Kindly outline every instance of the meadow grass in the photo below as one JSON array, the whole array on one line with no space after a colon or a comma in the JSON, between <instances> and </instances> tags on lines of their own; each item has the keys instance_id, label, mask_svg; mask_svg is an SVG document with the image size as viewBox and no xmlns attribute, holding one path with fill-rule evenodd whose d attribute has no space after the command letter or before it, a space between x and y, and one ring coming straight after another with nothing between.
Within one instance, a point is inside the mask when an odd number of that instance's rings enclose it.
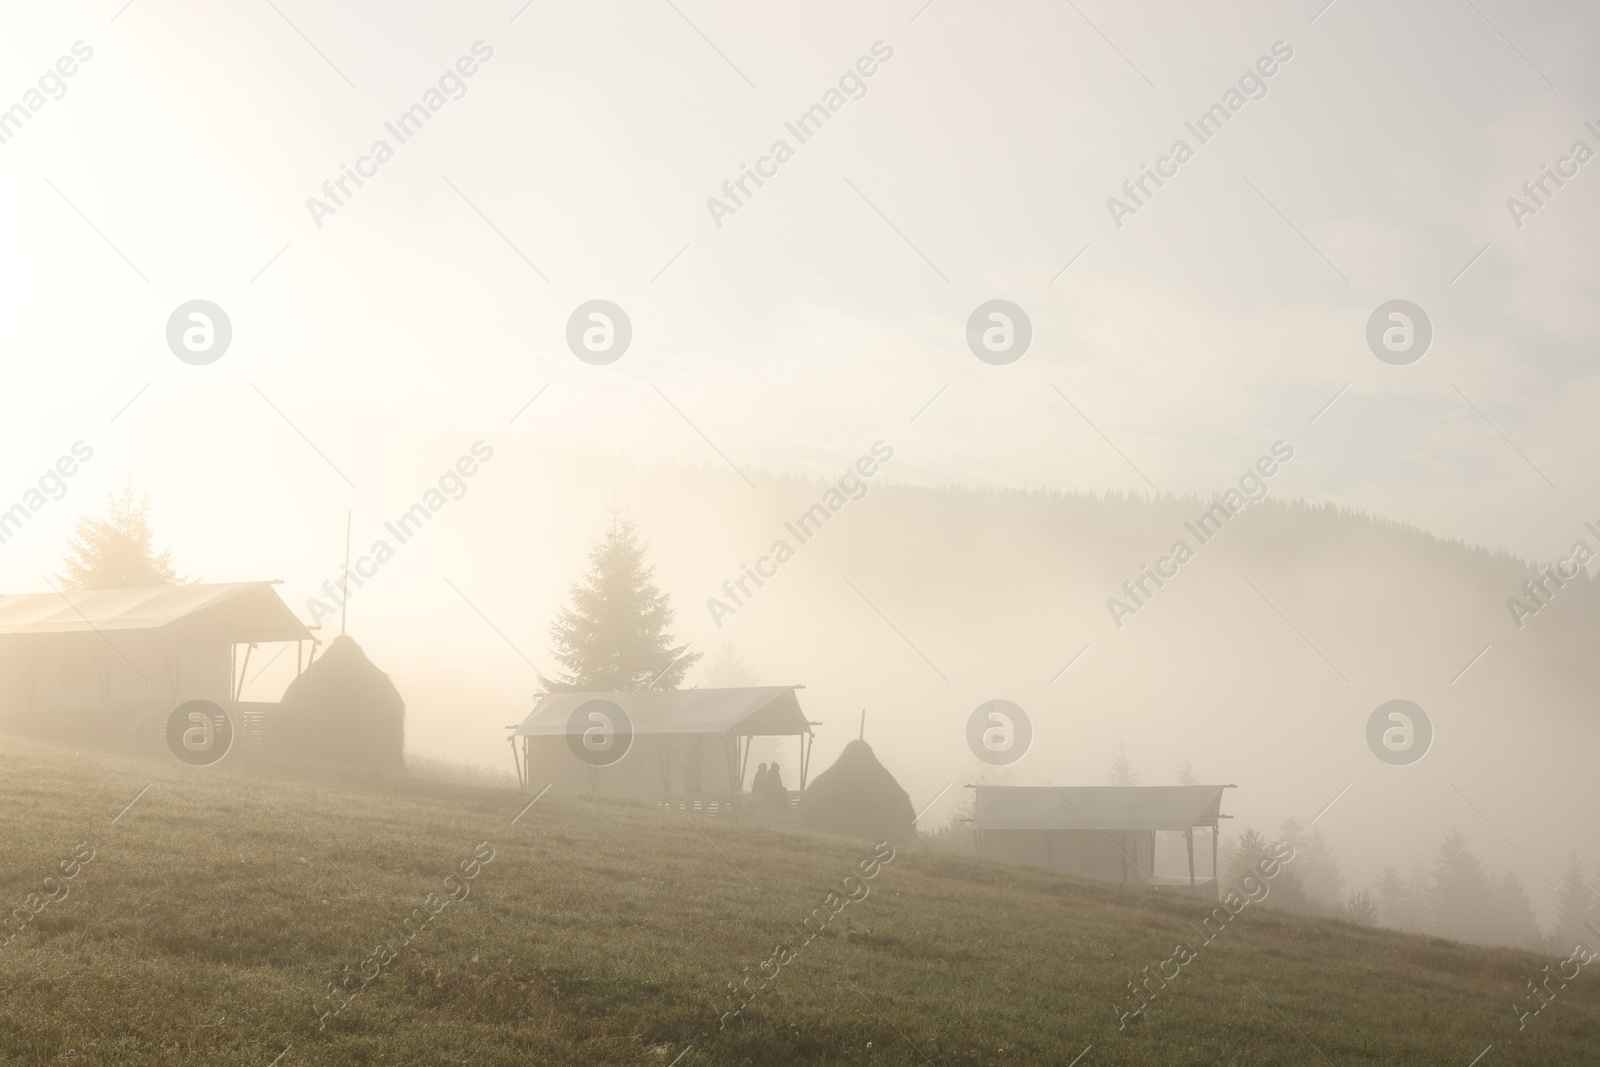
<instances>
[{"instance_id":1,"label":"meadow grass","mask_svg":"<svg viewBox=\"0 0 1600 1067\"><path fill-rule=\"evenodd\" d=\"M0 756L0 904L15 909L87 841L95 856L0 952L0 1063L144 1065L430 1065L973 1064L1214 1064L1468 1064L1490 1044L1481 1065L1600 1063L1600 963L1585 971L1519 1033L1512 1008L1549 958L1294 916L1251 904L1122 1031L1112 1005L1130 1002L1126 985L1195 936L1208 905L1155 890L1112 886L907 847L808 945L796 928L873 851L869 842L705 824L641 803L546 796L514 821L530 797L466 777L251 768L243 761L204 770L6 738ZM360 994L319 1030L329 984L370 957L481 843L495 850L462 899L443 908ZM730 987L782 943L799 953L724 1029Z\"/></svg>"}]
</instances>

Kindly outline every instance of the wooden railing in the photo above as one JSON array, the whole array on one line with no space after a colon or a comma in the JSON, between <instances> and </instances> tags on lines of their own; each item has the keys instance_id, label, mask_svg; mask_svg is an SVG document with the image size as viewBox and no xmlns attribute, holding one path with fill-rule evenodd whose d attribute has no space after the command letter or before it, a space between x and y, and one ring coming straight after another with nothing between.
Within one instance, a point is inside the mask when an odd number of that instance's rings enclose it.
<instances>
[{"instance_id":1,"label":"wooden railing","mask_svg":"<svg viewBox=\"0 0 1600 1067\"><path fill-rule=\"evenodd\" d=\"M283 706L279 703L257 702L236 702L226 706L235 729L234 745L239 751L260 752L264 748L272 717Z\"/></svg>"}]
</instances>

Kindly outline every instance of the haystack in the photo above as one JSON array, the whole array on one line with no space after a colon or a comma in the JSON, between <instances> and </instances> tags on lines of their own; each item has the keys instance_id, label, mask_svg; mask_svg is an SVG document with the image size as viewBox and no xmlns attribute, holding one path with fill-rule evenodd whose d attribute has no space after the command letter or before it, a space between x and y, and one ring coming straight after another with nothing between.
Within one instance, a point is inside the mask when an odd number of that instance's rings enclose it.
<instances>
[{"instance_id":1,"label":"haystack","mask_svg":"<svg viewBox=\"0 0 1600 1067\"><path fill-rule=\"evenodd\" d=\"M354 640L342 634L332 640L325 652L288 686L282 699L283 710L270 735L273 750L291 757L343 763L385 771L404 771L404 702L389 676L374 665Z\"/></svg>"},{"instance_id":2,"label":"haystack","mask_svg":"<svg viewBox=\"0 0 1600 1067\"><path fill-rule=\"evenodd\" d=\"M802 807L806 829L903 845L914 838L913 820L915 815L909 796L877 758L866 741L858 740L849 743L834 764L816 778L805 791Z\"/></svg>"}]
</instances>

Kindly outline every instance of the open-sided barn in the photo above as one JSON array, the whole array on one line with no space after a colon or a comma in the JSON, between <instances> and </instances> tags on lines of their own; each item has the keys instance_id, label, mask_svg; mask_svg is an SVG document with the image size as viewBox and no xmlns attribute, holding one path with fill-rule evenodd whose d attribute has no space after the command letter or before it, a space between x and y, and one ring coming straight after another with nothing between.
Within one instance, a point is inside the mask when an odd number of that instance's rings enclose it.
<instances>
[{"instance_id":1,"label":"open-sided barn","mask_svg":"<svg viewBox=\"0 0 1600 1067\"><path fill-rule=\"evenodd\" d=\"M545 695L512 734L513 752L520 743L518 770L524 787L535 792L549 786L563 792L636 796L712 815L750 820L768 800L748 792L750 739L761 736L794 736L802 739L798 789L784 791L780 806L791 811L805 786L812 731L792 686L593 693L560 692ZM604 710L607 703L622 709L631 730L625 754L613 761L605 755L587 759L580 755L583 736L597 727L585 708Z\"/></svg>"},{"instance_id":2,"label":"open-sided barn","mask_svg":"<svg viewBox=\"0 0 1600 1067\"><path fill-rule=\"evenodd\" d=\"M1115 882L1161 885L1216 898L1217 830L1225 785L1166 786L1026 787L975 785L974 825L979 856ZM1159 877L1155 872L1155 835L1159 832L1183 833L1187 848L1188 878ZM1196 878L1194 856L1194 829L1210 828L1212 849L1211 878Z\"/></svg>"},{"instance_id":3,"label":"open-sided barn","mask_svg":"<svg viewBox=\"0 0 1600 1067\"><path fill-rule=\"evenodd\" d=\"M99 742L158 741L167 716L183 701L210 699L246 725L257 709L239 702L252 646L291 641L301 650L312 635L281 599L270 581L95 590L0 596L0 727L15 732L79 738Z\"/></svg>"}]
</instances>

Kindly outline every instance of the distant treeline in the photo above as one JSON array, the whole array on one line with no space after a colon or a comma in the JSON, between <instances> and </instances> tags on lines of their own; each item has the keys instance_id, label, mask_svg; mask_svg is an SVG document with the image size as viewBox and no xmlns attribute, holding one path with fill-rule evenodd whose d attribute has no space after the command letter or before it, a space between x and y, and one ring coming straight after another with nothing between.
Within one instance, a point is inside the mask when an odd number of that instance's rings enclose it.
<instances>
[{"instance_id":1,"label":"distant treeline","mask_svg":"<svg viewBox=\"0 0 1600 1067\"><path fill-rule=\"evenodd\" d=\"M1484 944L1512 946L1560 954L1581 942L1592 944L1598 941L1590 925L1600 916L1600 864L1595 864L1592 884L1575 854L1559 887L1557 914L1547 929L1540 928L1527 896L1515 875L1509 871L1496 881L1470 851L1464 836L1454 830L1445 835L1429 868L1420 865L1408 880L1390 866L1372 887L1348 891L1335 856L1320 832L1307 833L1292 819L1284 824L1276 843L1251 827L1227 851L1223 888L1238 890L1242 881L1278 842L1287 842L1296 849L1296 857L1273 882L1268 905L1295 912L1348 919L1354 922Z\"/></svg>"}]
</instances>

